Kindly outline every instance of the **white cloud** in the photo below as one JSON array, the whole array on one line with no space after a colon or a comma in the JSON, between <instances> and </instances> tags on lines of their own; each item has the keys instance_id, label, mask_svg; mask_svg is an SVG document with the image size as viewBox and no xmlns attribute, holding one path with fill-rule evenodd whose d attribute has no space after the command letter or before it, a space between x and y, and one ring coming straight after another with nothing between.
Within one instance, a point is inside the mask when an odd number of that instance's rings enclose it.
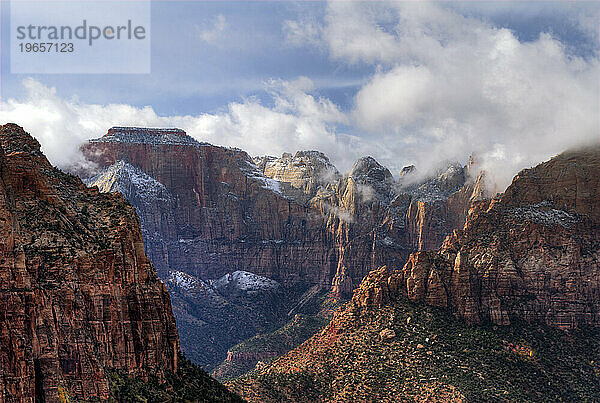
<instances>
[{"instance_id":1,"label":"white cloud","mask_svg":"<svg viewBox=\"0 0 600 403\"><path fill-rule=\"evenodd\" d=\"M274 100L274 107L270 108L251 98L241 103L230 103L224 113L161 117L150 107L139 108L121 104L99 105L81 103L75 99L61 99L54 90L29 77L23 83L27 93L23 99L10 99L0 104L0 122L14 122L21 125L41 142L43 151L52 163L64 168L85 163L78 150L85 140L102 136L109 127L116 125L158 127L179 127L198 140L220 145L242 148L251 155L278 155L291 150L325 150L341 169L347 169L360 155L360 151L369 148L361 144L361 139L352 136L336 133L335 124L345 122L347 117L329 100L313 96L308 93L314 86L309 79L303 78L290 82L275 80L268 83L268 90Z\"/></svg>"},{"instance_id":2,"label":"white cloud","mask_svg":"<svg viewBox=\"0 0 600 403\"><path fill-rule=\"evenodd\" d=\"M287 20L283 22L282 30L285 38L285 41L290 44L296 46L310 45L311 46L319 47L321 43L322 27L314 18L305 18L301 20Z\"/></svg>"},{"instance_id":3,"label":"white cloud","mask_svg":"<svg viewBox=\"0 0 600 403\"><path fill-rule=\"evenodd\" d=\"M570 147L600 139L600 112L599 62L597 57L579 58L569 53L561 42L548 33L542 33L535 41L521 42L511 30L495 27L480 19L463 15L445 5L411 2L388 3L330 2L320 40L328 47L332 59L352 64L362 63L374 66L374 75L355 95L355 106L350 115L352 124L365 132L364 142L382 141L393 156L383 156L382 161L397 169L394 163L415 162L421 171L433 169L439 161L457 160L464 161L470 153L476 153L490 172L488 176L501 190L520 169L536 164Z\"/></svg>"},{"instance_id":4,"label":"white cloud","mask_svg":"<svg viewBox=\"0 0 600 403\"><path fill-rule=\"evenodd\" d=\"M228 25L224 16L219 14L211 24L206 24L201 27L197 26L198 34L199 38L203 41L209 43L213 43L221 37Z\"/></svg>"},{"instance_id":5,"label":"white cloud","mask_svg":"<svg viewBox=\"0 0 600 403\"><path fill-rule=\"evenodd\" d=\"M384 19L385 15L377 5L361 5L362 9L358 13L357 6L354 2L330 2L326 18L326 24L322 31L322 37L329 49L331 57L335 59L343 59L355 63L361 61L365 62L380 61L393 61L397 56L397 38L392 34L383 30L378 23L378 19Z\"/></svg>"},{"instance_id":6,"label":"white cloud","mask_svg":"<svg viewBox=\"0 0 600 403\"><path fill-rule=\"evenodd\" d=\"M489 172L487 178L501 190L520 169L534 165L570 147L600 139L600 67L597 53L581 58L572 55L561 41L544 32L535 40L524 42L508 29L496 27L481 19L461 14L446 3L440 5L410 2L395 3L331 2L321 25L314 19L308 25L287 20L283 28L290 44L317 46L339 63L362 64L372 67L372 73L356 93L352 109L345 114L331 100L315 95L313 80L303 77L294 81L272 80L265 84L274 104L271 108L254 99L231 103L220 113L159 117L151 107L139 108L127 105L92 105L57 97L53 90L32 79L24 80L27 94L23 100L10 99L0 104L0 121L13 121L22 125L39 139L51 161L62 166L78 161L77 147L86 139L100 136L112 125L171 126L181 127L198 140L220 145L239 147L254 155L279 155L284 152L313 149L325 152L342 172L361 156L371 155L397 173L403 165L414 163L420 172L427 172L443 161L465 162L469 154L475 153ZM587 19L582 20L592 35L598 35ZM343 127L361 136L339 132Z\"/></svg>"}]
</instances>

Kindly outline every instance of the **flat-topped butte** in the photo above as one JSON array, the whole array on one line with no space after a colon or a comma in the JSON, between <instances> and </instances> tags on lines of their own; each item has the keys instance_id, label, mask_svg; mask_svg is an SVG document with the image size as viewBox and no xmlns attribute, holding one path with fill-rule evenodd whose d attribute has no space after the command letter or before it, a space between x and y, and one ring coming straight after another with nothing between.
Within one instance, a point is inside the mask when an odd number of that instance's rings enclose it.
<instances>
[{"instance_id":1,"label":"flat-topped butte","mask_svg":"<svg viewBox=\"0 0 600 403\"><path fill-rule=\"evenodd\" d=\"M116 126L109 129L102 138L88 140L92 143L132 143L158 145L179 145L200 146L209 144L199 142L188 135L184 130L176 128L153 128L131 127L124 127Z\"/></svg>"}]
</instances>

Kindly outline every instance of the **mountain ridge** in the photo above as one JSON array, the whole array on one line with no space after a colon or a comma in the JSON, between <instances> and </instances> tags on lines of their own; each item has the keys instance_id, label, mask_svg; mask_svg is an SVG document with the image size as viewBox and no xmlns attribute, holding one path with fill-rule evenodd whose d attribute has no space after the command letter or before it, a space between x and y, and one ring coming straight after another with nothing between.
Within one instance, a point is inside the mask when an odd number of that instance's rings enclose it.
<instances>
[{"instance_id":1,"label":"mountain ridge","mask_svg":"<svg viewBox=\"0 0 600 403\"><path fill-rule=\"evenodd\" d=\"M473 203L463 227L448 236L439 251L415 251L401 270L376 269L365 277L349 302L339 309L326 327L300 346L272 362L228 383L229 387L250 401L335 401L355 399L438 401L522 401L597 400L599 396L597 363L600 356L598 309L600 233L596 209L599 192L600 146L581 151L567 151L546 162L518 174L505 194Z\"/></svg>"},{"instance_id":2,"label":"mountain ridge","mask_svg":"<svg viewBox=\"0 0 600 403\"><path fill-rule=\"evenodd\" d=\"M149 141L103 141L104 136L83 146L82 151L104 171L86 183L97 185L105 191L121 190L137 210L142 222L146 251L164 280L171 271L180 271L206 281L216 279L235 271L245 271L277 281L298 296L312 286L328 289L338 298L348 298L354 288L374 265L402 266L412 251L438 243L456 226L462 226L461 217L471 201L468 196L447 201L447 196L457 189L449 189L432 201L422 201L408 193L397 194L398 187L389 171L370 156L357 161L354 171L341 175L324 154L313 151L301 151L278 158L264 157L254 160L241 150L208 145L190 146ZM177 305L174 310L182 321L207 322L195 312L207 312L194 296L186 297L177 290ZM165 188L165 202L149 196L135 187L131 174L147 176ZM184 351L202 345L195 336L185 330L183 340ZM215 355L226 359L226 350L216 350ZM290 320L280 316L278 326ZM198 354L191 356L195 361L205 359ZM458 184L465 177L459 175L454 183ZM146 131L141 131L135 137L146 136ZM106 183L122 185L107 188ZM212 358L205 365L216 365ZM212 343L205 348L213 351Z\"/></svg>"}]
</instances>

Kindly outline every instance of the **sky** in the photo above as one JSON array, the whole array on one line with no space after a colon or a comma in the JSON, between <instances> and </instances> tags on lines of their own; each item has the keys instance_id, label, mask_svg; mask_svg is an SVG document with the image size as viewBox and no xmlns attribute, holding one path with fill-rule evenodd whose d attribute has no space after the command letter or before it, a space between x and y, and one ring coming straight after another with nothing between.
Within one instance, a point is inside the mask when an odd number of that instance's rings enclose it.
<instances>
[{"instance_id":1,"label":"sky","mask_svg":"<svg viewBox=\"0 0 600 403\"><path fill-rule=\"evenodd\" d=\"M2 37L0 123L14 121L37 137L49 159L60 167L83 163L77 149L85 139L99 137L112 125L179 126L198 140L245 149L250 155L277 155L302 149L316 149L326 153L341 172L348 170L360 156L371 155L396 173L405 165L414 164L423 175L453 160L463 163L473 153L489 173L490 185L502 190L519 170L534 165L566 149L600 140L599 2L408 2L308 1L294 2L152 1L151 74L11 74L8 50L9 25L6 1L2 3Z\"/></svg>"}]
</instances>

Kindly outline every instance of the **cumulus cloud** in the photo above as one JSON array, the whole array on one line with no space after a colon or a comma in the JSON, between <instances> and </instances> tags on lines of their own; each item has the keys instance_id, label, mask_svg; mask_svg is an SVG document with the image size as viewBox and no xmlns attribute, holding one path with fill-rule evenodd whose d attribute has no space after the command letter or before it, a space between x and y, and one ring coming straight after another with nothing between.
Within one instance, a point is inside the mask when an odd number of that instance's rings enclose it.
<instances>
[{"instance_id":1,"label":"cumulus cloud","mask_svg":"<svg viewBox=\"0 0 600 403\"><path fill-rule=\"evenodd\" d=\"M82 163L84 159L77 150L83 140L91 134L88 129L92 122L84 119L83 121L77 119L81 112L75 104L70 104L63 101L56 95L55 89L46 87L31 78L22 81L28 95L22 100L10 99L0 104L0 122L12 122L25 125L28 130L32 132L41 144L44 152L51 157L55 164L64 167L68 165L76 165Z\"/></svg>"},{"instance_id":2,"label":"cumulus cloud","mask_svg":"<svg viewBox=\"0 0 600 403\"><path fill-rule=\"evenodd\" d=\"M44 152L52 163L67 169L85 162L79 151L80 145L88 139L102 136L109 127L117 125L156 127L180 127L197 140L219 145L243 148L251 155L280 155L285 151L310 149L325 150L341 169L348 168L366 146L361 145L362 139L353 136L337 133L334 125L347 122L347 117L329 100L309 94L314 87L312 81L303 77L293 81L273 80L265 84L273 100L274 107L268 107L253 99L230 103L222 113L178 116L160 116L150 107L137 107L121 104L100 105L83 103L75 99L63 99L56 95L56 91L31 78L22 81L27 94L21 99L10 99L0 104L0 121L19 123L40 141Z\"/></svg>"},{"instance_id":3,"label":"cumulus cloud","mask_svg":"<svg viewBox=\"0 0 600 403\"><path fill-rule=\"evenodd\" d=\"M491 183L501 190L520 169L536 164L570 147L598 140L600 136L599 119L599 62L596 56L582 58L569 53L564 44L549 33L541 33L536 40L523 42L510 30L493 26L479 18L463 15L445 5L416 2L386 3L330 2L323 27L311 31L321 32L321 42L327 46L331 58L351 64L362 63L374 66L372 78L356 93L354 110L349 114L352 124L367 133L363 138L367 143L379 138L390 151L380 159L397 170L395 163L415 162L421 172L433 171L436 162L452 160L465 161L469 154L476 153L484 168L488 170ZM585 29L594 30L588 23ZM597 35L597 29L589 35Z\"/></svg>"},{"instance_id":4,"label":"cumulus cloud","mask_svg":"<svg viewBox=\"0 0 600 403\"><path fill-rule=\"evenodd\" d=\"M223 33L228 25L226 19L223 15L219 14L211 24L206 24L202 26L197 26L198 33L198 37L203 41L209 43L213 43L220 38Z\"/></svg>"},{"instance_id":5,"label":"cumulus cloud","mask_svg":"<svg viewBox=\"0 0 600 403\"><path fill-rule=\"evenodd\" d=\"M272 100L272 107L252 98L228 104L219 113L178 116L160 116L150 107L139 108L127 105L89 105L74 99L60 99L53 90L32 79L25 80L26 96L22 99L10 99L0 104L0 120L20 123L39 139L51 161L61 166L79 161L78 146L86 139L100 136L112 125L169 126L180 127L197 139L219 145L239 147L254 155L278 155L289 151L312 149L323 151L342 172L361 156L370 154L397 174L404 165L415 164L421 174L433 173L443 161L465 162L472 152L488 172L489 185L501 191L519 170L539 163L568 148L600 140L600 69L597 49L581 57L551 33L543 32L533 40L523 41L514 31L492 25L488 20L446 3L398 2L333 2L329 3L323 21L302 16L300 21L285 21L282 28L289 45L318 46L338 63L371 68L370 74L356 92L353 105L344 112L331 100L318 96L313 81L304 77L291 81L273 79L264 84ZM574 14L580 30L593 39L598 37L598 27L580 15L578 8ZM226 26L225 18L219 18L208 28L223 32Z\"/></svg>"}]
</instances>

